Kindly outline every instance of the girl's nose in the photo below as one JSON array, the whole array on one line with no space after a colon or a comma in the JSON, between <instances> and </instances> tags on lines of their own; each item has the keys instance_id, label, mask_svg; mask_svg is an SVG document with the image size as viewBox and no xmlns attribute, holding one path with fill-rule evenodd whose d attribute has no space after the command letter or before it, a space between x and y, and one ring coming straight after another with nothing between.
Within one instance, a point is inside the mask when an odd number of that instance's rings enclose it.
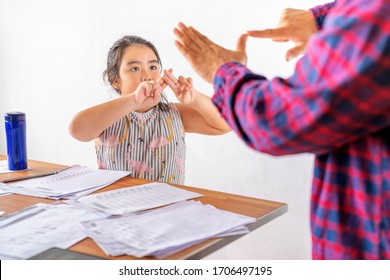
<instances>
[{"instance_id":1,"label":"girl's nose","mask_svg":"<svg viewBox=\"0 0 390 280\"><path fill-rule=\"evenodd\" d=\"M144 81L151 81L152 79L151 80L151 75L145 71L143 72L142 72L141 76L141 80Z\"/></svg>"}]
</instances>

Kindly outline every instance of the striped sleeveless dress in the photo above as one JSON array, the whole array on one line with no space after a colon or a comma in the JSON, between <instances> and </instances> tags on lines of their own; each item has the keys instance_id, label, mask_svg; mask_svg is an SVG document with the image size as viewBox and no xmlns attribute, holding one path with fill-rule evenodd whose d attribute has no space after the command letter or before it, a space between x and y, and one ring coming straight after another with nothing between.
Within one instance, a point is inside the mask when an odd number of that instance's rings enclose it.
<instances>
[{"instance_id":1,"label":"striped sleeveless dress","mask_svg":"<svg viewBox=\"0 0 390 280\"><path fill-rule=\"evenodd\" d=\"M131 176L141 178L160 181L170 183L183 184L185 175L185 152L186 152L184 128L177 107L172 103L168 103L169 110L163 110L156 106L144 113L132 112L124 117L108 128L95 140L95 145L98 165L100 169L119 170L124 170L132 172Z\"/></svg>"}]
</instances>

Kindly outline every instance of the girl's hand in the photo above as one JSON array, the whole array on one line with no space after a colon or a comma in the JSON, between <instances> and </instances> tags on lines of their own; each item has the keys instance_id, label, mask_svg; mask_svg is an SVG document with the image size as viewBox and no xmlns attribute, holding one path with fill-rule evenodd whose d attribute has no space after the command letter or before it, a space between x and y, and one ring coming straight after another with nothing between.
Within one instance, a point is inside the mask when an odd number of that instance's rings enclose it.
<instances>
[{"instance_id":1,"label":"girl's hand","mask_svg":"<svg viewBox=\"0 0 390 280\"><path fill-rule=\"evenodd\" d=\"M186 78L180 75L177 79L172 73L172 69L167 70L169 71L165 70L163 71L163 75L162 77L168 86L171 88L179 102L183 104L191 104L195 98L197 93L197 92L193 86L193 82L191 78Z\"/></svg>"},{"instance_id":2,"label":"girl's hand","mask_svg":"<svg viewBox=\"0 0 390 280\"><path fill-rule=\"evenodd\" d=\"M137 107L140 107L137 109L148 109L156 105L160 102L162 92L167 85L164 79L160 78L156 81L145 81L139 84L137 88L134 93L135 102Z\"/></svg>"}]
</instances>

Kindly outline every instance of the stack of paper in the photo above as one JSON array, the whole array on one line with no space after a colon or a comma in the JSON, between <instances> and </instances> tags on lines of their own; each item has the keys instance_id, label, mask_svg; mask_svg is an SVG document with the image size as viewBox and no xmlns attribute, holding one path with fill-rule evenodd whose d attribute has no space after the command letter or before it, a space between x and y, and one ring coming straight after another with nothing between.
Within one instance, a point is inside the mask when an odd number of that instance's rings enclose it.
<instances>
[{"instance_id":1,"label":"stack of paper","mask_svg":"<svg viewBox=\"0 0 390 280\"><path fill-rule=\"evenodd\" d=\"M88 234L101 248L108 255L116 256L125 254L140 257L152 255L159 257L164 256L212 237L217 237L221 235L226 235L231 231L242 230L243 226L256 221L254 218L226 211L220 210L210 205L203 205L202 203L193 201L184 201L172 205L138 214L107 218L82 222Z\"/></svg>"},{"instance_id":2,"label":"stack of paper","mask_svg":"<svg viewBox=\"0 0 390 280\"><path fill-rule=\"evenodd\" d=\"M2 186L1 190L25 195L49 198L54 199L59 199L63 198L74 199L84 195L88 194L115 182L116 181L130 174L130 171L118 171L94 169L84 166L75 165L62 171L57 174L49 176L26 180L8 184L7 187Z\"/></svg>"},{"instance_id":3,"label":"stack of paper","mask_svg":"<svg viewBox=\"0 0 390 280\"><path fill-rule=\"evenodd\" d=\"M8 190L8 186L5 184L1 182L0 183L0 196L5 195L11 194L12 193Z\"/></svg>"},{"instance_id":4,"label":"stack of paper","mask_svg":"<svg viewBox=\"0 0 390 280\"><path fill-rule=\"evenodd\" d=\"M37 204L0 219L0 259L26 259L35 255L52 247L59 247L65 249L87 237L80 222L84 220L100 218L101 215L70 205L56 203L58 204Z\"/></svg>"},{"instance_id":5,"label":"stack of paper","mask_svg":"<svg viewBox=\"0 0 390 280\"><path fill-rule=\"evenodd\" d=\"M76 200L67 202L78 206L103 212L109 215L121 215L140 211L170 204L177 202L202 196L201 194L174 187L164 183L155 182L134 187L129 187L111 191L104 192L82 197Z\"/></svg>"},{"instance_id":6,"label":"stack of paper","mask_svg":"<svg viewBox=\"0 0 390 280\"><path fill-rule=\"evenodd\" d=\"M161 258L207 239L212 238L247 233L245 225L255 222L255 218L217 209L212 206L189 200L203 195L192 192L163 183L156 182L148 184L120 189L81 197L75 200L66 200L66 204L58 203L50 205L38 204L0 219L0 259L26 259L51 247L66 248L88 236L92 238L102 249L106 254L114 256L126 254L141 257L152 255ZM24 194L54 198L68 197L86 190L90 191L98 186L103 186L128 174L128 172L97 170L79 166L75 166L53 176L20 182L7 187Z\"/></svg>"}]
</instances>

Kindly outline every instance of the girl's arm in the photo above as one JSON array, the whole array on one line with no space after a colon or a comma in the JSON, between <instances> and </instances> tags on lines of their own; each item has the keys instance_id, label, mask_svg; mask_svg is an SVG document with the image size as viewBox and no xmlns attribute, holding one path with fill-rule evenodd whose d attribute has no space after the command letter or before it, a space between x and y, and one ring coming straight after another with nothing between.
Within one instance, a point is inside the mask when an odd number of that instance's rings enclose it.
<instances>
[{"instance_id":1,"label":"girl's arm","mask_svg":"<svg viewBox=\"0 0 390 280\"><path fill-rule=\"evenodd\" d=\"M69 125L69 131L72 136L79 141L87 142L96 138L106 129L130 112L136 110L134 99L134 94L130 94L86 109L76 114Z\"/></svg>"},{"instance_id":2,"label":"girl's arm","mask_svg":"<svg viewBox=\"0 0 390 280\"><path fill-rule=\"evenodd\" d=\"M211 100L211 98L197 91L193 86L191 77L186 79L181 76L177 79L172 75L172 69L168 71L164 71L164 80L173 91L180 102L179 104L176 104L182 119L183 125L186 132L196 133L210 135L218 135L226 133L231 130L214 105Z\"/></svg>"},{"instance_id":3,"label":"girl's arm","mask_svg":"<svg viewBox=\"0 0 390 280\"><path fill-rule=\"evenodd\" d=\"M103 131L128 114L133 111L147 109L157 104L160 100L160 95L165 85L161 79L161 81L151 82L142 82L134 92L113 100L91 107L80 112L74 116L69 126L69 132L77 140L85 142L93 140L99 136Z\"/></svg>"},{"instance_id":4,"label":"girl's arm","mask_svg":"<svg viewBox=\"0 0 390 280\"><path fill-rule=\"evenodd\" d=\"M186 132L196 133L208 135L217 135L224 134L231 131L231 128L227 124L218 111L212 102L211 98L197 91L196 97L191 104L177 104L177 107L180 113L184 127Z\"/></svg>"}]
</instances>

